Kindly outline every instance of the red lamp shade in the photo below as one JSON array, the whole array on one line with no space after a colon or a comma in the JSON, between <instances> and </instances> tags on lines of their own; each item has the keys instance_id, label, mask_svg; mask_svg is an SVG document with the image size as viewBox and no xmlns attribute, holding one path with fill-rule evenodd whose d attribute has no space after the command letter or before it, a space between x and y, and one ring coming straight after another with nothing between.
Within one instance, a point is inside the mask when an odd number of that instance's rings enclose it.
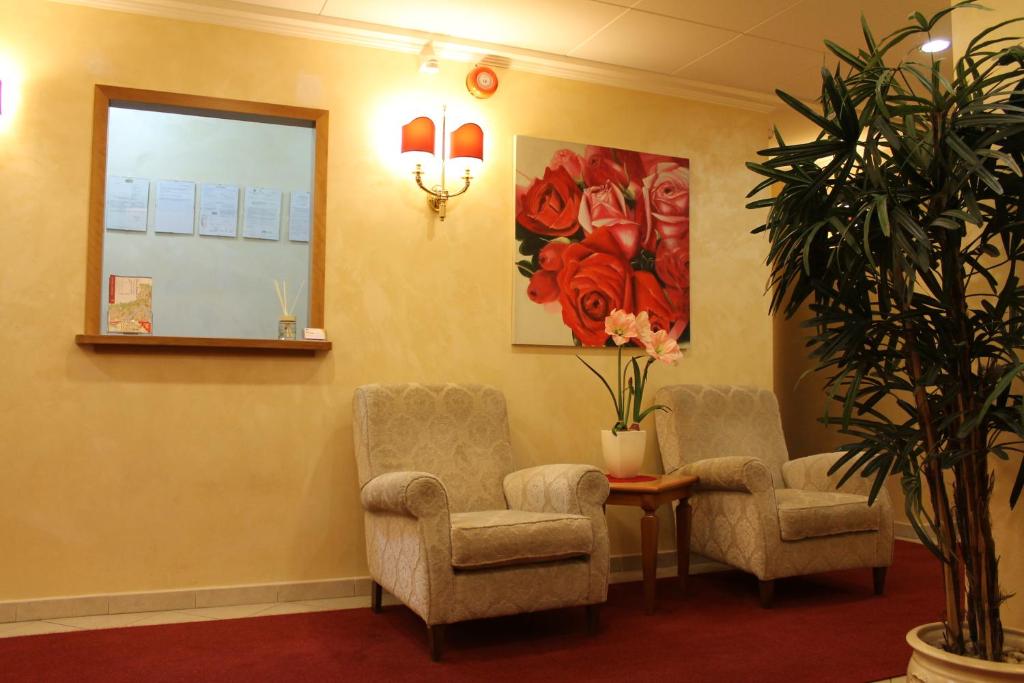
<instances>
[{"instance_id":1,"label":"red lamp shade","mask_svg":"<svg viewBox=\"0 0 1024 683\"><path fill-rule=\"evenodd\" d=\"M483 161L483 132L479 125L472 123L467 123L454 130L451 135L450 158L473 158Z\"/></svg>"},{"instance_id":2,"label":"red lamp shade","mask_svg":"<svg viewBox=\"0 0 1024 683\"><path fill-rule=\"evenodd\" d=\"M402 127L402 144L401 149L402 153L413 152L423 152L429 154L434 154L435 148L435 124L429 117L417 117Z\"/></svg>"}]
</instances>

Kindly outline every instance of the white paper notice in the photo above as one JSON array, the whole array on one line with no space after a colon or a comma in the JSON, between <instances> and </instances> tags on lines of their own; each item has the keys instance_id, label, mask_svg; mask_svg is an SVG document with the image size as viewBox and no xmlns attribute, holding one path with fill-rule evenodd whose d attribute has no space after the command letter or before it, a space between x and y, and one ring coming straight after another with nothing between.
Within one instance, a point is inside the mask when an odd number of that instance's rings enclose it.
<instances>
[{"instance_id":1,"label":"white paper notice","mask_svg":"<svg viewBox=\"0 0 1024 683\"><path fill-rule=\"evenodd\" d=\"M292 192L290 198L288 240L295 242L310 242L310 208L311 192Z\"/></svg>"},{"instance_id":2,"label":"white paper notice","mask_svg":"<svg viewBox=\"0 0 1024 683\"><path fill-rule=\"evenodd\" d=\"M214 184L202 184L200 188L200 201L199 234L207 236L216 236L235 237L237 233L239 190L238 186Z\"/></svg>"},{"instance_id":3,"label":"white paper notice","mask_svg":"<svg viewBox=\"0 0 1024 683\"><path fill-rule=\"evenodd\" d=\"M149 189L150 184L147 179L141 178L114 176L107 177L105 208L105 224L107 229L118 230L140 231L145 232L147 228Z\"/></svg>"},{"instance_id":4,"label":"white paper notice","mask_svg":"<svg viewBox=\"0 0 1024 683\"><path fill-rule=\"evenodd\" d=\"M154 228L156 232L186 234L193 234L195 204L195 182L185 181L159 180L157 183Z\"/></svg>"},{"instance_id":5,"label":"white paper notice","mask_svg":"<svg viewBox=\"0 0 1024 683\"><path fill-rule=\"evenodd\" d=\"M271 240L278 240L280 235L281 206L282 192L275 189L252 187L246 187L245 192L244 206L243 237Z\"/></svg>"}]
</instances>

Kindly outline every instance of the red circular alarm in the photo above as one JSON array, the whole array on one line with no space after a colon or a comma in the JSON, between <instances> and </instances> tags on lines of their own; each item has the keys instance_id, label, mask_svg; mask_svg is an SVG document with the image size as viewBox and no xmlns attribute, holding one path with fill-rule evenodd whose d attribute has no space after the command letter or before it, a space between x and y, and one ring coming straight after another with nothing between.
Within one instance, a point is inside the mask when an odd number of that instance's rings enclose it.
<instances>
[{"instance_id":1,"label":"red circular alarm","mask_svg":"<svg viewBox=\"0 0 1024 683\"><path fill-rule=\"evenodd\" d=\"M496 74L491 68L484 66L478 66L469 72L466 82L467 87L470 93L475 97L482 99L488 98L494 94L498 87L498 79Z\"/></svg>"}]
</instances>

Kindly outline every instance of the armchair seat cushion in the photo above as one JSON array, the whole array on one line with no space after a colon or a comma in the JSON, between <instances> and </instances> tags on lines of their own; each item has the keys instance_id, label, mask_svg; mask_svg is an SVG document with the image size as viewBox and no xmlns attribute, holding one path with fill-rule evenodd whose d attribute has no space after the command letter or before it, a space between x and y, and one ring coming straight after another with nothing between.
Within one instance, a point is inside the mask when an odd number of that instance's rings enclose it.
<instances>
[{"instance_id":1,"label":"armchair seat cushion","mask_svg":"<svg viewBox=\"0 0 1024 683\"><path fill-rule=\"evenodd\" d=\"M593 532L591 520L584 515L512 510L488 510L451 514L452 567L456 569L471 569L551 561L589 555L593 548Z\"/></svg>"},{"instance_id":2,"label":"armchair seat cushion","mask_svg":"<svg viewBox=\"0 0 1024 683\"><path fill-rule=\"evenodd\" d=\"M793 489L776 489L775 494L778 507L781 536L783 541L793 541L855 532L876 531L880 529L880 506L869 506L867 497L853 494Z\"/></svg>"}]
</instances>

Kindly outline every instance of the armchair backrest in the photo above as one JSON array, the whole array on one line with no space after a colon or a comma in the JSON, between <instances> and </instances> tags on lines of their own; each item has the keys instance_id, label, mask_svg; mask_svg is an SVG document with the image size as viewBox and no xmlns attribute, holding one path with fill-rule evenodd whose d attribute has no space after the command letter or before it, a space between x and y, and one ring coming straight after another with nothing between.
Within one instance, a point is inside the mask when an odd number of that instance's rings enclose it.
<instances>
[{"instance_id":1,"label":"armchair backrest","mask_svg":"<svg viewBox=\"0 0 1024 683\"><path fill-rule=\"evenodd\" d=\"M476 511L507 508L502 485L505 476L512 471L512 457L505 398L497 389L479 385L437 384L362 385L356 389L353 404L354 440L360 487L378 475L395 471L421 471L436 475L447 488L450 512Z\"/></svg>"},{"instance_id":2,"label":"armchair backrest","mask_svg":"<svg viewBox=\"0 0 1024 683\"><path fill-rule=\"evenodd\" d=\"M776 488L783 487L782 466L788 458L777 400L772 391L750 387L722 385L675 385L662 388L656 395L655 402L669 406L672 412L657 412L656 426L662 461L666 472L699 460L729 456L750 456L758 458L768 466Z\"/></svg>"}]
</instances>

